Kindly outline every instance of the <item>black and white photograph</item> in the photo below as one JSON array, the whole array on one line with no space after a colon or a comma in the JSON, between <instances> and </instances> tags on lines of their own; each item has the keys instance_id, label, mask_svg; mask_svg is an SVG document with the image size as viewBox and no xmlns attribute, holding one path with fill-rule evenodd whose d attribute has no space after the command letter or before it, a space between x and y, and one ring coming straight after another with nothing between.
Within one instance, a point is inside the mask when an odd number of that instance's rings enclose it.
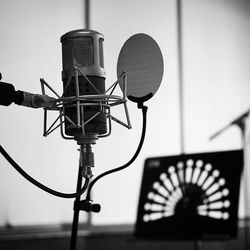
<instances>
[{"instance_id":1,"label":"black and white photograph","mask_svg":"<svg viewBox=\"0 0 250 250\"><path fill-rule=\"evenodd\" d=\"M0 250L203 250L250 250L250 0L33 0L0 0L0 234Z\"/></svg>"}]
</instances>

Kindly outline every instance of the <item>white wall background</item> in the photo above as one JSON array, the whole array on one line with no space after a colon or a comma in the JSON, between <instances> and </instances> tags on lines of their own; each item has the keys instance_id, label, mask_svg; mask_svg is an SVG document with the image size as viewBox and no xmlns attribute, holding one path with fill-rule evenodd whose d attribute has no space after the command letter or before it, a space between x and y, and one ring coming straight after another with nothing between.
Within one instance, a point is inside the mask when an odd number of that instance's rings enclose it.
<instances>
[{"instance_id":1,"label":"white wall background","mask_svg":"<svg viewBox=\"0 0 250 250\"><path fill-rule=\"evenodd\" d=\"M250 60L249 42L250 30L250 8L249 1L243 0L221 0L217 1L185 0L182 4L182 23L183 27L182 40L183 49L184 119L184 149L186 153L195 152L224 150L241 148L241 136L238 128L232 128L213 141L207 140L211 135L244 111L249 108L250 78L249 70ZM150 123L146 143L140 158L127 173L121 173L120 176L107 178L100 188L96 187L95 194L96 198L103 200L104 208L103 213L94 217L94 223L124 222L134 222L135 218L136 205L142 167L144 158L153 155L170 155L180 150L178 110L178 79L176 1L127 1L123 3L111 0L103 2L96 0L92 2L91 21L91 27L99 30L106 35L106 68L108 72L114 71L114 67L120 46L127 37L138 32L144 32L153 36L159 44L163 52L165 63L165 76L160 89L155 98L149 105L151 113L149 117ZM249 184L246 192L241 194L240 207L240 217L248 214L246 210L245 197L249 195ZM116 150L110 161L116 163L123 154L125 160L128 149L121 154ZM118 136L123 145L126 150L132 142L118 134ZM110 149L117 146L111 145ZM139 121L135 120L137 126Z\"/></svg>"},{"instance_id":2,"label":"white wall background","mask_svg":"<svg viewBox=\"0 0 250 250\"><path fill-rule=\"evenodd\" d=\"M250 78L250 50L249 46L250 36L250 2L246 0L213 0L209 1L203 0L188 0L183 2L183 44L184 53L183 57L184 65L184 102L186 149L189 151L197 151L223 149L241 146L240 134L237 128L233 128L211 142L208 139L212 134L238 116L249 108Z\"/></svg>"},{"instance_id":3,"label":"white wall background","mask_svg":"<svg viewBox=\"0 0 250 250\"><path fill-rule=\"evenodd\" d=\"M60 36L73 29L84 28L84 6L82 0L69 1L65 0L21 0L0 0L0 30L1 34L0 45L0 71L4 75L2 80L14 84L15 88L35 93L41 93L39 78L44 77L60 94L62 90L61 73L62 68ZM50 187L63 192L74 192L76 188L76 181L78 169L78 154L74 143L63 141L58 131L47 138L42 138L43 128L43 111L12 105L8 107L0 107L1 118L0 133L0 143L28 173ZM63 222L72 222L73 201L60 199L43 192L25 180L6 162L4 158L0 156L0 225L7 223L15 225L56 223Z\"/></svg>"},{"instance_id":4,"label":"white wall background","mask_svg":"<svg viewBox=\"0 0 250 250\"><path fill-rule=\"evenodd\" d=\"M165 65L163 81L156 95L147 104L148 108L148 122L146 139L141 153L137 160L129 169L105 178L95 185L94 192L95 201L102 203L102 213L93 216L93 223L133 223L135 219L143 165L145 158L152 156L180 153L179 122L178 83L177 50L177 33L176 4L174 0L166 1L150 1L137 0L117 1L113 0L101 1L95 0L91 2L91 17L90 24L91 28L99 31L105 35L105 42L104 46L105 50L105 66L107 74L107 83L112 82L116 79L116 66L119 53L124 42L132 35L139 33L147 33L155 39L160 47L163 55ZM114 126L113 133L109 139L98 142L96 153L96 172L102 172L105 170L119 166L127 162L134 153L139 141L142 121L141 116L141 111L138 111L135 104L130 104L129 107L133 129L128 131L120 126ZM105 156L103 154L105 147Z\"/></svg>"},{"instance_id":5,"label":"white wall background","mask_svg":"<svg viewBox=\"0 0 250 250\"><path fill-rule=\"evenodd\" d=\"M240 148L240 135L237 128L230 129L214 141L209 142L208 137L250 106L249 97L250 90L249 67L250 63L249 40L250 14L249 0L185 0L182 7L183 32L184 103L185 153ZM90 27L104 34L104 59L107 76L106 82L107 86L116 80L116 63L120 49L127 38L135 33L142 32L149 34L156 40L162 51L165 65L163 82L153 99L148 102L148 132L141 155L129 169L105 178L95 185L93 195L94 201L102 204L102 213L93 216L93 224L133 223L135 220L143 163L146 158L150 156L180 154L179 96L178 91L178 66L176 0L161 0L157 1L129 0L125 1L109 0L91 0ZM43 77L60 93L62 88L61 77L61 51L60 36L68 31L84 27L84 8L83 1L77 0L73 1L59 0L50 1L28 0L0 0L0 71L3 75L3 80L14 84L16 88L32 92L40 92L39 78ZM71 192L75 190L78 166L78 158L77 147L74 142L63 141L58 131L47 138L42 138L43 111L14 106L8 107L0 107L1 120L0 127L0 142L21 166L29 173L48 186L66 192ZM49 195L34 187L21 177L4 159L0 156L0 226L9 223L14 225L56 223L70 222L72 218L72 200L63 200ZM112 135L108 138L99 140L94 147L96 165L94 171L95 176L104 171L124 164L133 154L137 146L141 130L141 115L134 104L130 104L129 108L133 129L128 130L114 123ZM241 201L240 215L245 215L244 206ZM85 214L81 212L81 221L85 220ZM114 111L119 117L120 111Z\"/></svg>"},{"instance_id":6,"label":"white wall background","mask_svg":"<svg viewBox=\"0 0 250 250\"><path fill-rule=\"evenodd\" d=\"M185 133L186 151L191 152L222 150L233 149L242 147L240 129L235 126L229 129L212 141L209 141L209 137L244 112L250 107L250 50L249 46L250 36L250 1L244 0L215 0L209 1L189 0L183 2L183 37L184 53L183 57L184 71L184 95ZM250 215L250 211L245 211L246 206L245 201L246 194L250 198L249 191L250 187L247 183L247 194L242 193L239 212L241 217L245 215Z\"/></svg>"}]
</instances>

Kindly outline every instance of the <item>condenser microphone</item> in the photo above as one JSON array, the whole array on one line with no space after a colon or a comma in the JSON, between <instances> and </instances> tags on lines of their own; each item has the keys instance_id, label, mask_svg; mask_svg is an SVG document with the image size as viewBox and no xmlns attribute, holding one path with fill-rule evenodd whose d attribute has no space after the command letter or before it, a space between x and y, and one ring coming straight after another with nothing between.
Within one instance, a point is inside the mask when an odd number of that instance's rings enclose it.
<instances>
[{"instance_id":1,"label":"condenser microphone","mask_svg":"<svg viewBox=\"0 0 250 250\"><path fill-rule=\"evenodd\" d=\"M0 105L7 106L8 106L12 103L14 103L18 105L24 106L32 108L39 108L48 107L54 104L56 99L46 95L35 94L19 90L16 91L14 86L12 84L4 82L0 82Z\"/></svg>"},{"instance_id":2,"label":"condenser microphone","mask_svg":"<svg viewBox=\"0 0 250 250\"><path fill-rule=\"evenodd\" d=\"M95 100L94 96L99 96L105 93L105 75L103 53L103 42L104 40L103 35L95 31L89 30L81 29L68 32L61 37L62 49L62 67L63 65L62 75L64 98L70 98L75 97L77 102L80 96L80 111L78 106L75 101L70 105L64 105L64 116L66 117L64 130L66 135L75 137L78 141L87 136L90 136L94 134L98 136L105 134L107 130L106 114L100 110L100 106L98 104L98 98ZM81 126L78 127L71 125L79 123L79 116L82 124L84 124L84 132ZM91 101L87 98L84 101L84 97L91 97L92 95Z\"/></svg>"}]
</instances>

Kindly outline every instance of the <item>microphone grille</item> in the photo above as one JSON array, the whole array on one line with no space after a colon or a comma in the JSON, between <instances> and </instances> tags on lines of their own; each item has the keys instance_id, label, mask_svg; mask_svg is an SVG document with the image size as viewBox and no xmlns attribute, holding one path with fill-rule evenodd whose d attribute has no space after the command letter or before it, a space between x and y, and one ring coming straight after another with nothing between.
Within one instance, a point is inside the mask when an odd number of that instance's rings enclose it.
<instances>
[{"instance_id":1,"label":"microphone grille","mask_svg":"<svg viewBox=\"0 0 250 250\"><path fill-rule=\"evenodd\" d=\"M63 60L63 69L66 70L71 69L75 66L80 67L88 67L93 65L94 63L94 53L93 42L91 37L72 37L74 38L70 38L62 44Z\"/></svg>"},{"instance_id":2,"label":"microphone grille","mask_svg":"<svg viewBox=\"0 0 250 250\"><path fill-rule=\"evenodd\" d=\"M103 50L103 42L104 40L102 34L95 31L89 30L76 30L67 33L61 37L62 48L63 70L62 75L63 79L68 77L72 72L72 70L76 67L82 70L86 76L87 75L105 77L104 65Z\"/></svg>"}]
</instances>

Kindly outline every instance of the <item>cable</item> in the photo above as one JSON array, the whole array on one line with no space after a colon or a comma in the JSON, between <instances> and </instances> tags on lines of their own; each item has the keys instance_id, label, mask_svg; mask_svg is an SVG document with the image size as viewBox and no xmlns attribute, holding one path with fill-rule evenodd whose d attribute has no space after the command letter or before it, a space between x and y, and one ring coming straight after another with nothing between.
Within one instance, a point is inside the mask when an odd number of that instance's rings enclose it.
<instances>
[{"instance_id":1,"label":"cable","mask_svg":"<svg viewBox=\"0 0 250 250\"><path fill-rule=\"evenodd\" d=\"M131 159L125 164L122 166L118 167L114 169L109 170L101 174L94 179L90 184L87 191L86 200L91 200L90 194L94 184L103 177L108 175L122 170L130 166L135 160L139 154L141 150L145 137L146 131L147 111L147 107L145 106L143 106L141 107L143 116L143 121L141 137L139 144L135 153Z\"/></svg>"},{"instance_id":2,"label":"cable","mask_svg":"<svg viewBox=\"0 0 250 250\"><path fill-rule=\"evenodd\" d=\"M135 160L139 154L141 150L145 138L146 130L146 121L147 107L142 105L140 108L142 109L143 118L143 122L141 138L139 144L135 153L131 159L125 164L122 166L105 172L96 177L90 184L88 188L89 180L89 178L85 179L85 182L80 191L79 191L75 193L62 193L57 191L50 188L49 188L36 180L24 171L13 159L0 144L0 152L3 156L23 177L34 185L46 192L52 195L63 198L75 198L80 196L88 189L87 193L86 200L90 200L90 196L91 190L94 184L100 179L105 176L122 170L130 166Z\"/></svg>"},{"instance_id":3,"label":"cable","mask_svg":"<svg viewBox=\"0 0 250 250\"><path fill-rule=\"evenodd\" d=\"M89 182L89 178L85 179L85 182L81 189L78 192L74 193L62 193L47 187L33 178L24 171L12 158L5 150L0 144L0 152L9 163L20 173L23 177L34 185L46 192L55 196L63 198L75 198L81 196L87 189Z\"/></svg>"}]
</instances>

